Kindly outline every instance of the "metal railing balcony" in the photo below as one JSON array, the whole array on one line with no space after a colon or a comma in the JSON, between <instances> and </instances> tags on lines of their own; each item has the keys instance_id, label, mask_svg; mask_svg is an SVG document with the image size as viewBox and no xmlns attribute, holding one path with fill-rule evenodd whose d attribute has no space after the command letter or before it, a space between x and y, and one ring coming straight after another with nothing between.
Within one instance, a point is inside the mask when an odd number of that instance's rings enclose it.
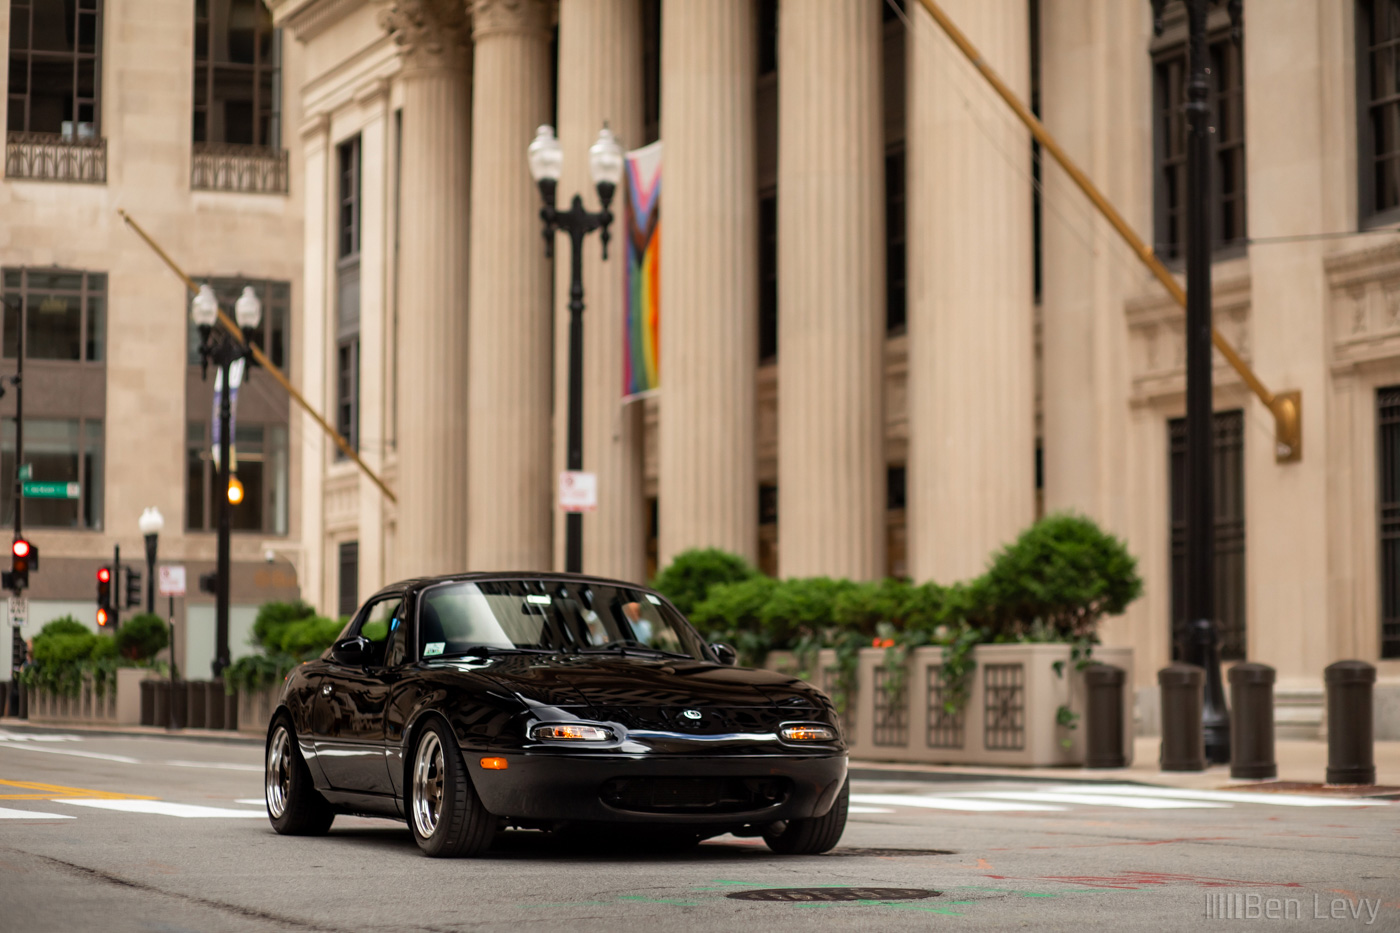
<instances>
[{"instance_id":1,"label":"metal railing balcony","mask_svg":"<svg viewBox=\"0 0 1400 933\"><path fill-rule=\"evenodd\" d=\"M191 189L251 193L287 194L289 190L288 151L269 147L233 144L196 142L192 145Z\"/></svg>"},{"instance_id":2,"label":"metal railing balcony","mask_svg":"<svg viewBox=\"0 0 1400 933\"><path fill-rule=\"evenodd\" d=\"M6 138L5 175L7 179L23 179L95 184L105 184L107 171L107 145L104 137L75 138L61 134L9 131Z\"/></svg>"}]
</instances>

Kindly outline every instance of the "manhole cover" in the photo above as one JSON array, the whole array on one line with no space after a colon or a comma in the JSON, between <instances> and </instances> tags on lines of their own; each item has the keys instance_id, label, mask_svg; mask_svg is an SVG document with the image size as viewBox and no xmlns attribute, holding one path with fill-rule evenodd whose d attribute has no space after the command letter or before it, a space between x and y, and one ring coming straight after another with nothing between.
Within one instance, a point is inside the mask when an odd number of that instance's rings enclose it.
<instances>
[{"instance_id":1,"label":"manhole cover","mask_svg":"<svg viewBox=\"0 0 1400 933\"><path fill-rule=\"evenodd\" d=\"M940 892L924 889L850 887L818 887L814 888L776 888L734 892L725 896L732 899L778 902L840 902L863 901L914 900L939 896Z\"/></svg>"}]
</instances>

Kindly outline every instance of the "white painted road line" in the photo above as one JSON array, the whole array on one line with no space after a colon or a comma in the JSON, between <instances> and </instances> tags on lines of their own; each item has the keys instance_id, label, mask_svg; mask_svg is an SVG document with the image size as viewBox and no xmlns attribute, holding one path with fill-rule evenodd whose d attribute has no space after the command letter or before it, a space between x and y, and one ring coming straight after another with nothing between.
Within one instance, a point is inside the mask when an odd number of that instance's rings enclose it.
<instances>
[{"instance_id":1,"label":"white painted road line","mask_svg":"<svg viewBox=\"0 0 1400 933\"><path fill-rule=\"evenodd\" d=\"M123 756L56 748L47 748L5 741L0 743L0 748L9 748L35 752L64 755L68 756L109 761L130 764L142 764L138 759Z\"/></svg>"},{"instance_id":2,"label":"white painted road line","mask_svg":"<svg viewBox=\"0 0 1400 933\"><path fill-rule=\"evenodd\" d=\"M897 811L892 809L875 807L859 806L852 805L848 807L848 812L852 814L891 814Z\"/></svg>"},{"instance_id":3,"label":"white painted road line","mask_svg":"<svg viewBox=\"0 0 1400 933\"><path fill-rule=\"evenodd\" d=\"M1064 811L1067 807L1041 804L1004 802L971 798L933 797L893 794L852 794L850 798L852 802L877 805L977 812L1014 811Z\"/></svg>"},{"instance_id":4,"label":"white painted road line","mask_svg":"<svg viewBox=\"0 0 1400 933\"><path fill-rule=\"evenodd\" d=\"M1382 807L1392 805L1389 801L1370 798L1343 798L1274 793L1196 790L1126 784L1097 786L1093 787L1093 793L1127 797L1147 797L1210 801L1226 803L1247 803L1265 805L1301 807L1354 807L1363 806ZM1070 792L1084 789L1082 785L1074 787L1059 786L1046 789L1053 793Z\"/></svg>"},{"instance_id":5,"label":"white painted road line","mask_svg":"<svg viewBox=\"0 0 1400 933\"><path fill-rule=\"evenodd\" d=\"M169 766L195 768L204 768L224 770L245 771L262 773L265 767L260 764L234 763L224 762L202 762L173 760L160 763Z\"/></svg>"},{"instance_id":6,"label":"white painted road line","mask_svg":"<svg viewBox=\"0 0 1400 933\"><path fill-rule=\"evenodd\" d=\"M5 730L0 730L0 741L7 741L23 742L27 741L44 742L54 742L81 741L80 736L69 734L44 734L16 733Z\"/></svg>"},{"instance_id":7,"label":"white painted road line","mask_svg":"<svg viewBox=\"0 0 1400 933\"><path fill-rule=\"evenodd\" d=\"M266 818L266 813L257 811L183 804L157 800L122 800L62 798L52 802L124 812L164 815L189 818Z\"/></svg>"},{"instance_id":8,"label":"white painted road line","mask_svg":"<svg viewBox=\"0 0 1400 933\"><path fill-rule=\"evenodd\" d=\"M34 811L0 808L0 819L49 819L58 820L75 819L71 815Z\"/></svg>"},{"instance_id":9,"label":"white painted road line","mask_svg":"<svg viewBox=\"0 0 1400 933\"><path fill-rule=\"evenodd\" d=\"M968 794L973 797L1034 802L1063 803L1136 809L1205 809L1230 808L1230 804L1224 803L1154 797L1138 797L1121 795L1069 792L1049 792L1028 791L1024 792L977 792Z\"/></svg>"}]
</instances>

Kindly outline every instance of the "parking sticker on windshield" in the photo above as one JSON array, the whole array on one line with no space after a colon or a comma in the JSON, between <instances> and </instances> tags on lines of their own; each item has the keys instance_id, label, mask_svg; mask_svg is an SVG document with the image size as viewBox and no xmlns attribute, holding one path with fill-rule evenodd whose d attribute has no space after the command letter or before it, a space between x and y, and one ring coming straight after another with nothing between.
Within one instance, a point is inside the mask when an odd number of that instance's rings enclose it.
<instances>
[{"instance_id":1,"label":"parking sticker on windshield","mask_svg":"<svg viewBox=\"0 0 1400 933\"><path fill-rule=\"evenodd\" d=\"M552 601L550 595L527 594L526 599L527 603L542 605L551 605Z\"/></svg>"},{"instance_id":2,"label":"parking sticker on windshield","mask_svg":"<svg viewBox=\"0 0 1400 933\"><path fill-rule=\"evenodd\" d=\"M444 652L445 646L445 642L430 642L425 645L424 652L425 657L440 655Z\"/></svg>"},{"instance_id":3,"label":"parking sticker on windshield","mask_svg":"<svg viewBox=\"0 0 1400 933\"><path fill-rule=\"evenodd\" d=\"M661 599L653 594L645 594L648 601L655 605L661 605Z\"/></svg>"}]
</instances>

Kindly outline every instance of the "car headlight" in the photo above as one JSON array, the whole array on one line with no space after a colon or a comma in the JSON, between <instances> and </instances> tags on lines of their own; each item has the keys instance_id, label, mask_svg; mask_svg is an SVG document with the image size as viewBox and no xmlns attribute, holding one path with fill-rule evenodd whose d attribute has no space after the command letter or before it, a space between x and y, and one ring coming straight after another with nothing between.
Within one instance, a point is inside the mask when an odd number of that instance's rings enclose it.
<instances>
[{"instance_id":1,"label":"car headlight","mask_svg":"<svg viewBox=\"0 0 1400 933\"><path fill-rule=\"evenodd\" d=\"M811 723L784 724L780 729L779 734L784 741L805 743L812 742L831 742L837 740L837 731L832 727L827 725Z\"/></svg>"},{"instance_id":2,"label":"car headlight","mask_svg":"<svg viewBox=\"0 0 1400 933\"><path fill-rule=\"evenodd\" d=\"M530 737L534 740L548 740L578 742L600 742L609 741L614 738L612 730L604 726L578 723L567 723L565 724L540 724L531 728Z\"/></svg>"}]
</instances>

